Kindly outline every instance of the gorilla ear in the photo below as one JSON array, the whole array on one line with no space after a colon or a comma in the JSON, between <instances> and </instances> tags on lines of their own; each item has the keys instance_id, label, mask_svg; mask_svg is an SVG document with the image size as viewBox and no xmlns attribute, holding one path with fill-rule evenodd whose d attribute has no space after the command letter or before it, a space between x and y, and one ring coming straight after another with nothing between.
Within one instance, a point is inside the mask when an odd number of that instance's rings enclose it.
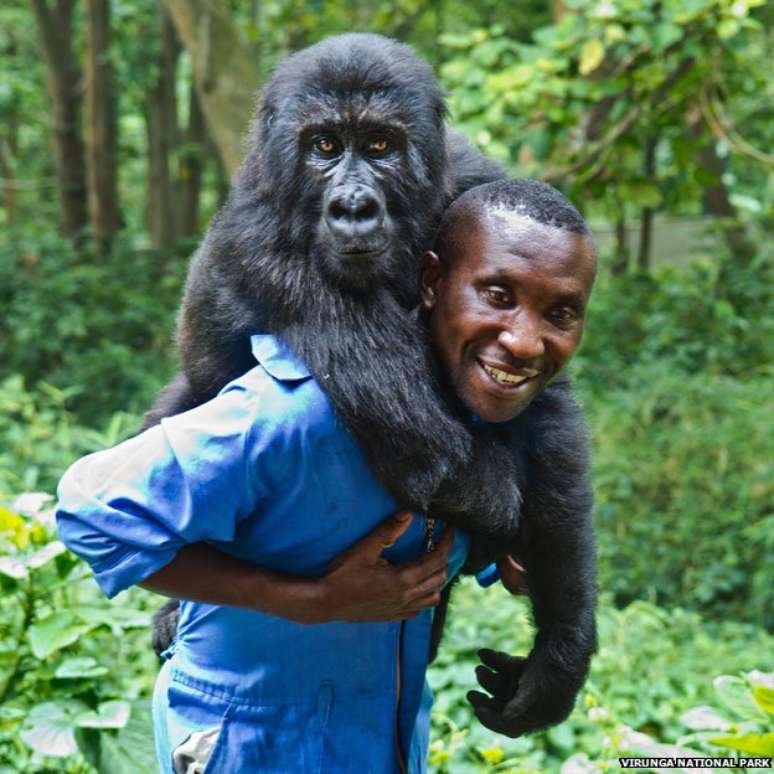
<instances>
[{"instance_id":1,"label":"gorilla ear","mask_svg":"<svg viewBox=\"0 0 774 774\"><path fill-rule=\"evenodd\" d=\"M437 301L438 293L438 288L442 274L442 268L441 261L437 254L432 251L426 251L422 258L419 275L421 302L424 309L428 311L434 308Z\"/></svg>"}]
</instances>

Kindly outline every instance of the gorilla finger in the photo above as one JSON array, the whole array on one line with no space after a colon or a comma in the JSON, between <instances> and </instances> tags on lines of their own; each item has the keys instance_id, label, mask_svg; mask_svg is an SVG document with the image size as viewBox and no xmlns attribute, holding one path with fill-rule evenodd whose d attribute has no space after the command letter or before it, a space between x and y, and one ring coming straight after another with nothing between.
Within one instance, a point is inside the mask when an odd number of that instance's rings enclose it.
<instances>
[{"instance_id":1,"label":"gorilla finger","mask_svg":"<svg viewBox=\"0 0 774 774\"><path fill-rule=\"evenodd\" d=\"M515 671L520 675L523 671L526 664L526 658L509 656L506 652L495 651L491 649L482 649L478 651L478 655L483 664L497 671L506 671L512 675Z\"/></svg>"},{"instance_id":2,"label":"gorilla finger","mask_svg":"<svg viewBox=\"0 0 774 774\"><path fill-rule=\"evenodd\" d=\"M503 701L507 701L513 694L509 684L510 681L506 680L501 676L483 666L478 666L475 671L476 677L479 684L494 697Z\"/></svg>"},{"instance_id":3,"label":"gorilla finger","mask_svg":"<svg viewBox=\"0 0 774 774\"><path fill-rule=\"evenodd\" d=\"M471 690L467 692L466 697L469 702L475 709L480 708L485 708L494 712L501 714L505 703L479 691Z\"/></svg>"},{"instance_id":4,"label":"gorilla finger","mask_svg":"<svg viewBox=\"0 0 774 774\"><path fill-rule=\"evenodd\" d=\"M474 712L477 718L485 727L494 732L508 736L514 736L512 730L504 720L500 714L485 707L474 708Z\"/></svg>"}]
</instances>

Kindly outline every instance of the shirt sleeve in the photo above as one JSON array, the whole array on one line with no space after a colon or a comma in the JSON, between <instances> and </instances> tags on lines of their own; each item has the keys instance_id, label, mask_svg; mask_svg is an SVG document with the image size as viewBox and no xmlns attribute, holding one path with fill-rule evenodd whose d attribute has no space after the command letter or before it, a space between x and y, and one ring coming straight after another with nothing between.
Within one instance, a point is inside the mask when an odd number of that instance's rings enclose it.
<instances>
[{"instance_id":1,"label":"shirt sleeve","mask_svg":"<svg viewBox=\"0 0 774 774\"><path fill-rule=\"evenodd\" d=\"M480 587L485 588L495 584L500 578L498 569L496 564L494 562L475 575L478 584Z\"/></svg>"},{"instance_id":2,"label":"shirt sleeve","mask_svg":"<svg viewBox=\"0 0 774 774\"><path fill-rule=\"evenodd\" d=\"M110 598L130 586L139 583L170 562L184 545L199 541L232 541L239 520L253 512L260 496L256 460L260 444L255 441L260 431L257 420L258 396L237 386L195 409L169 419L111 449L91 454L72 465L59 483L56 519L62 541L75 553L89 563L101 588Z\"/></svg>"}]
</instances>

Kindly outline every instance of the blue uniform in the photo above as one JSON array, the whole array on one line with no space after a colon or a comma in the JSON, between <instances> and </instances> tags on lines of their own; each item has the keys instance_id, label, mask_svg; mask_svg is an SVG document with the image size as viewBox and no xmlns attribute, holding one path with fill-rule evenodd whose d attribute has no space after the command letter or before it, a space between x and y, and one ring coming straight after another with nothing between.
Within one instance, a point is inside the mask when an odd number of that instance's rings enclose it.
<instances>
[{"instance_id":1,"label":"blue uniform","mask_svg":"<svg viewBox=\"0 0 774 774\"><path fill-rule=\"evenodd\" d=\"M204 540L224 552L268 568L304 576L322 576L329 562L397 510L396 502L373 476L352 436L336 419L330 401L304 366L273 336L253 336L252 343L257 366L227 386L215 399L108 450L87 456L69 469L59 485L57 518L62 541L91 565L97 582L110 597L143 580L170 562L183 545ZM279 617L237 608L183 601L178 633L158 680L154 698L154 720L161 771L177 770L202 772L189 762L201 754L208 760L206 772L237 772L394 774L402 758L411 774L425 770L431 697L425 679L432 614L430 610L407 622L303 625ZM408 530L384 556L397 563L416 559L421 553L426 521L415 516ZM458 530L450 558L449 577L458 571L467 553L468 538Z\"/></svg>"}]
</instances>

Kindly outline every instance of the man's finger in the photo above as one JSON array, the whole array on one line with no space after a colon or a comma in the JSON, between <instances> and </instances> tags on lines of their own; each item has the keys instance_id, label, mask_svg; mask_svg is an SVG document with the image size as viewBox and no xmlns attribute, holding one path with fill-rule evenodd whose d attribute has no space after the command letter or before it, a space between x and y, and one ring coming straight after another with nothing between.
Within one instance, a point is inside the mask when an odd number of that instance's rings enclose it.
<instances>
[{"instance_id":1,"label":"man's finger","mask_svg":"<svg viewBox=\"0 0 774 774\"><path fill-rule=\"evenodd\" d=\"M411 586L417 585L440 570L447 567L450 550L453 540L453 530L447 529L434 551L424 554L416 560L399 565L404 581Z\"/></svg>"},{"instance_id":2,"label":"man's finger","mask_svg":"<svg viewBox=\"0 0 774 774\"><path fill-rule=\"evenodd\" d=\"M374 530L359 541L351 548L348 552L362 554L371 559L378 561L383 551L393 545L408 528L412 520L412 514L408 511L399 511L398 513L380 523Z\"/></svg>"},{"instance_id":3,"label":"man's finger","mask_svg":"<svg viewBox=\"0 0 774 774\"><path fill-rule=\"evenodd\" d=\"M430 595L438 594L445 584L447 577L447 569L445 565L430 576L414 586L408 589L406 596L408 603L412 600L420 599Z\"/></svg>"}]
</instances>

